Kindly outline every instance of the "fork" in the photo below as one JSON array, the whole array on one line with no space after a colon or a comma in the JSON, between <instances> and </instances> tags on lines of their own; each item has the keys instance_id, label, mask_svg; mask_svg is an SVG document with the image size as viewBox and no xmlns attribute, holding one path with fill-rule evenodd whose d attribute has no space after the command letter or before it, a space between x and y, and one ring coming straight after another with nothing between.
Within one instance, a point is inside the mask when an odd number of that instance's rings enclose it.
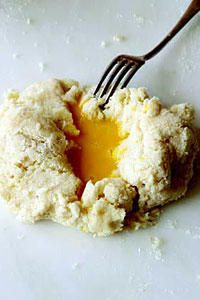
<instances>
[{"instance_id":1,"label":"fork","mask_svg":"<svg viewBox=\"0 0 200 300\"><path fill-rule=\"evenodd\" d=\"M111 62L106 69L103 74L93 94L99 98L105 98L104 103L98 106L103 110L111 97L119 86L119 84L121 89L126 87L134 75L145 63L147 61L153 57L160 52L173 37L200 11L200 0L192 0L190 4L178 22L173 28L159 44L146 54L141 56L124 55L124 54L116 56ZM105 81L108 76L107 82Z\"/></svg>"}]
</instances>

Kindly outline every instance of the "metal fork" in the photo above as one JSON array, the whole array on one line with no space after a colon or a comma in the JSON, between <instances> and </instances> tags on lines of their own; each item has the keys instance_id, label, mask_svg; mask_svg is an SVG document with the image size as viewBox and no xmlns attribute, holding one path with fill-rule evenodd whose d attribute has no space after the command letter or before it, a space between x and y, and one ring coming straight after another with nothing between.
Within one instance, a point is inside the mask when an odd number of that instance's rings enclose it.
<instances>
[{"instance_id":1,"label":"metal fork","mask_svg":"<svg viewBox=\"0 0 200 300\"><path fill-rule=\"evenodd\" d=\"M103 98L105 95L105 102L99 106L102 109L104 109L110 98L118 87L120 86L121 89L126 87L134 75L145 63L147 61L153 57L160 52L173 37L200 11L200 0L192 0L190 4L181 18L175 26L160 43L149 52L147 54L140 56L123 55L119 55L113 59L106 69L101 78L93 94L99 98ZM107 82L105 84L105 80L108 76Z\"/></svg>"}]
</instances>

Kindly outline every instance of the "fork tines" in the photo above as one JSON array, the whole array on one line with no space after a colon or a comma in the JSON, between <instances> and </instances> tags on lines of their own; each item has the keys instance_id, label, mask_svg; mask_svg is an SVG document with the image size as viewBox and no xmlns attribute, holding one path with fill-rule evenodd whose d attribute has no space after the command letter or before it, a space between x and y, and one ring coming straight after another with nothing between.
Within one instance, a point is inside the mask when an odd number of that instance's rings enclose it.
<instances>
[{"instance_id":1,"label":"fork tines","mask_svg":"<svg viewBox=\"0 0 200 300\"><path fill-rule=\"evenodd\" d=\"M105 106L108 102L110 98L118 87L122 88L126 87L133 76L143 63L143 61L141 65L141 60L135 57L135 58L123 55L119 55L121 56L116 57L108 66L102 76L98 84L94 93L94 95L98 95L99 99L100 98L104 97L108 92L108 96L106 98L104 103L101 108L104 108ZM105 80L107 77L108 77L108 79L106 83Z\"/></svg>"}]
</instances>

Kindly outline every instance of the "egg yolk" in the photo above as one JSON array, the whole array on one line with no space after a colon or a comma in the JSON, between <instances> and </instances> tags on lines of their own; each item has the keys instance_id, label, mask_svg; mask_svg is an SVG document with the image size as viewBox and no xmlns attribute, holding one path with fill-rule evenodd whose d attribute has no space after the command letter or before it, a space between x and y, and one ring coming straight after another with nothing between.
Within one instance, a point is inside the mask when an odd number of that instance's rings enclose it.
<instances>
[{"instance_id":1,"label":"egg yolk","mask_svg":"<svg viewBox=\"0 0 200 300\"><path fill-rule=\"evenodd\" d=\"M119 134L119 130L118 126L114 121L106 119L99 120L97 119L89 119L82 113L80 105L76 104L71 106L70 109L72 113L74 122L76 126L80 131L80 135L71 138L75 143L76 146L71 148L68 152L68 159L72 166L75 175L81 179L84 184L89 180L95 182L102 179L106 177L111 177L114 170L116 170L116 160L113 155L114 151L119 144L122 139Z\"/></svg>"}]
</instances>

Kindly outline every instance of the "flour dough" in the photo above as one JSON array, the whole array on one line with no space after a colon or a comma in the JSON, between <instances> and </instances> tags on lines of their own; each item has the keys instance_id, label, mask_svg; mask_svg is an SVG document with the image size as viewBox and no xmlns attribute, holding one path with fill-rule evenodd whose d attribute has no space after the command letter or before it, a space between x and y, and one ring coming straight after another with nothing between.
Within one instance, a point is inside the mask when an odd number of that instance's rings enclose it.
<instances>
[{"instance_id":1,"label":"flour dough","mask_svg":"<svg viewBox=\"0 0 200 300\"><path fill-rule=\"evenodd\" d=\"M92 93L81 88L77 82L51 79L45 82L40 82L32 85L20 93L13 90L8 93L0 110L0 193L10 209L20 221L32 223L41 219L49 219L62 224L79 228L84 231L99 235L108 235L123 229L126 216L132 209L137 197L137 189L140 195L139 204L141 212L177 199L185 194L188 183L192 176L194 160L198 150L198 146L195 129L192 124L194 116L193 110L189 104L174 105L169 109L163 108L159 98L150 98L144 88L134 89L124 89L116 92L103 114L98 105L102 100L93 99ZM95 183L88 181L80 198L78 197L81 181L75 175L67 157L67 152L72 146L67 136L79 135L79 131L74 124L72 115L68 107L69 103L76 105L81 97L83 113L89 118L111 118L120 124L121 132L124 137L123 141L117 148L115 152L118 168L116 178L105 178Z\"/></svg>"}]
</instances>

